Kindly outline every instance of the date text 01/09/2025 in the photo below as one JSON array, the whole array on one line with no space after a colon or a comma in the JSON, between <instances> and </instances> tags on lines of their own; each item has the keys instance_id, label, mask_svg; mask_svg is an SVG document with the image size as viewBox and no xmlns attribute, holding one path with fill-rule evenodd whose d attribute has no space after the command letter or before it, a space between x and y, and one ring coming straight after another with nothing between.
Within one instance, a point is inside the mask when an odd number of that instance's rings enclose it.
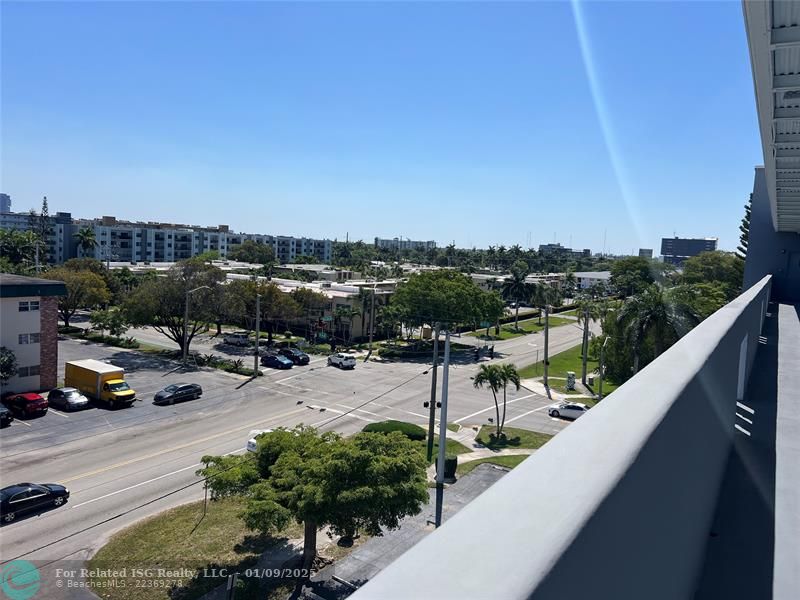
<instances>
[{"instance_id":1,"label":"date text 01/09/2025","mask_svg":"<svg viewBox=\"0 0 800 600\"><path fill-rule=\"evenodd\" d=\"M265 579L304 578L310 577L311 574L310 569L298 568L249 568L242 571L235 571L224 568L203 568L203 577L210 577L214 578L225 577L236 574L241 577Z\"/></svg>"}]
</instances>

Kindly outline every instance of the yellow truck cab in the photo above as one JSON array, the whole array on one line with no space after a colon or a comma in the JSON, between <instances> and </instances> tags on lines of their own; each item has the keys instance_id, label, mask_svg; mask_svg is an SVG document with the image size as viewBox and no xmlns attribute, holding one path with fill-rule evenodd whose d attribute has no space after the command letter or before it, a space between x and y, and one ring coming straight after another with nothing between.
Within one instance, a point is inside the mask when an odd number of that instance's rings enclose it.
<instances>
[{"instance_id":1,"label":"yellow truck cab","mask_svg":"<svg viewBox=\"0 0 800 600\"><path fill-rule=\"evenodd\" d=\"M108 404L110 408L129 407L136 399L135 392L124 379L124 369L111 364L91 359L65 362L65 387L75 387L89 397Z\"/></svg>"}]
</instances>

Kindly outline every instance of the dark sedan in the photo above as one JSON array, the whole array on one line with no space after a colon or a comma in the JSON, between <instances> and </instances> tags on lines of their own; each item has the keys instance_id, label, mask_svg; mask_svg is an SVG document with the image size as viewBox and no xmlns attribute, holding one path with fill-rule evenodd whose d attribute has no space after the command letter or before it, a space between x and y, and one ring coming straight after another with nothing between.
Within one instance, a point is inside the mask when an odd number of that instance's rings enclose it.
<instances>
[{"instance_id":1,"label":"dark sedan","mask_svg":"<svg viewBox=\"0 0 800 600\"><path fill-rule=\"evenodd\" d=\"M48 402L50 406L68 411L81 409L89 407L89 401L87 397L82 394L75 388L69 387L53 389L48 395Z\"/></svg>"},{"instance_id":2,"label":"dark sedan","mask_svg":"<svg viewBox=\"0 0 800 600\"><path fill-rule=\"evenodd\" d=\"M283 356L291 360L293 364L298 365L305 365L309 364L309 356L303 352L295 348L283 348L278 352Z\"/></svg>"},{"instance_id":3,"label":"dark sedan","mask_svg":"<svg viewBox=\"0 0 800 600\"><path fill-rule=\"evenodd\" d=\"M0 405L0 427L4 427L9 426L14 419L13 415L9 409L2 405Z\"/></svg>"},{"instance_id":4,"label":"dark sedan","mask_svg":"<svg viewBox=\"0 0 800 600\"><path fill-rule=\"evenodd\" d=\"M5 398L3 402L14 415L18 417L26 417L46 414L49 406L47 400L38 394L34 393L25 393L21 394L13 394Z\"/></svg>"},{"instance_id":5,"label":"dark sedan","mask_svg":"<svg viewBox=\"0 0 800 600\"><path fill-rule=\"evenodd\" d=\"M154 395L154 404L173 404L177 402L199 398L202 395L203 391L200 385L196 384L182 383L170 385Z\"/></svg>"},{"instance_id":6,"label":"dark sedan","mask_svg":"<svg viewBox=\"0 0 800 600\"><path fill-rule=\"evenodd\" d=\"M294 363L289 359L284 356L271 354L261 357L261 365L264 366L279 369L291 369Z\"/></svg>"},{"instance_id":7,"label":"dark sedan","mask_svg":"<svg viewBox=\"0 0 800 600\"><path fill-rule=\"evenodd\" d=\"M18 516L22 514L42 510L53 506L57 507L66 503L69 497L69 490L62 485L50 483L42 484L20 483L0 489L0 518L5 523L10 523Z\"/></svg>"}]
</instances>

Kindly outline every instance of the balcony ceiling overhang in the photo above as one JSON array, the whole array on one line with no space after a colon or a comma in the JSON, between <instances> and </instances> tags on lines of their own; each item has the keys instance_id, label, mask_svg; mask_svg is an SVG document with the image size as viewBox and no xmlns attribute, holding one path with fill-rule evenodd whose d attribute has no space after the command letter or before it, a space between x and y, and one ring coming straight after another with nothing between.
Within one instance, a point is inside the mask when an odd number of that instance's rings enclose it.
<instances>
[{"instance_id":1,"label":"balcony ceiling overhang","mask_svg":"<svg viewBox=\"0 0 800 600\"><path fill-rule=\"evenodd\" d=\"M744 0L743 5L755 90L767 182L773 222L776 231L800 232L800 2L793 0Z\"/></svg>"}]
</instances>

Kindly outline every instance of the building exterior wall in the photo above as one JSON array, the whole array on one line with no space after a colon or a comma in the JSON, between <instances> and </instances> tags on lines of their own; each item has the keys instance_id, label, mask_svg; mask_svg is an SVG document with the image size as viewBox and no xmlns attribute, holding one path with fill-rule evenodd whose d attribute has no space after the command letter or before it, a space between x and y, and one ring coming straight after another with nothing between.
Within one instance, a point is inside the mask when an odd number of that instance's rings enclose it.
<instances>
[{"instance_id":1,"label":"building exterior wall","mask_svg":"<svg viewBox=\"0 0 800 600\"><path fill-rule=\"evenodd\" d=\"M376 237L374 241L375 247L380 249L401 250L429 250L437 248L436 242L432 240L426 241L422 241L397 238L388 239Z\"/></svg>"},{"instance_id":2,"label":"building exterior wall","mask_svg":"<svg viewBox=\"0 0 800 600\"><path fill-rule=\"evenodd\" d=\"M6 347L15 354L18 368L26 375L21 376L20 371L3 385L3 390L20 392L40 390L41 336L37 342L30 343L30 334L41 335L41 298L37 296L18 297L2 298L0 302L0 320L2 327L0 334L0 345ZM32 376L25 372L35 366L36 373ZM20 343L20 336L28 336L27 343ZM20 312L20 303L24 303L28 310ZM30 302L39 303L35 310L31 310Z\"/></svg>"},{"instance_id":3,"label":"building exterior wall","mask_svg":"<svg viewBox=\"0 0 800 600\"><path fill-rule=\"evenodd\" d=\"M788 232L776 232L773 223L764 168L758 166L755 170L748 248L744 272L744 289L748 288L767 274L773 274L772 299L783 302L800 302L800 234Z\"/></svg>"},{"instance_id":4,"label":"building exterior wall","mask_svg":"<svg viewBox=\"0 0 800 600\"><path fill-rule=\"evenodd\" d=\"M682 265L686 259L697 255L704 252L717 250L718 238L675 238L662 238L661 251L665 262L676 265Z\"/></svg>"},{"instance_id":5,"label":"building exterior wall","mask_svg":"<svg viewBox=\"0 0 800 600\"><path fill-rule=\"evenodd\" d=\"M58 300L54 297L42 297L40 304L40 341L39 348L40 352L39 359L40 368L39 383L39 389L48 389L57 387L58 349Z\"/></svg>"}]
</instances>

